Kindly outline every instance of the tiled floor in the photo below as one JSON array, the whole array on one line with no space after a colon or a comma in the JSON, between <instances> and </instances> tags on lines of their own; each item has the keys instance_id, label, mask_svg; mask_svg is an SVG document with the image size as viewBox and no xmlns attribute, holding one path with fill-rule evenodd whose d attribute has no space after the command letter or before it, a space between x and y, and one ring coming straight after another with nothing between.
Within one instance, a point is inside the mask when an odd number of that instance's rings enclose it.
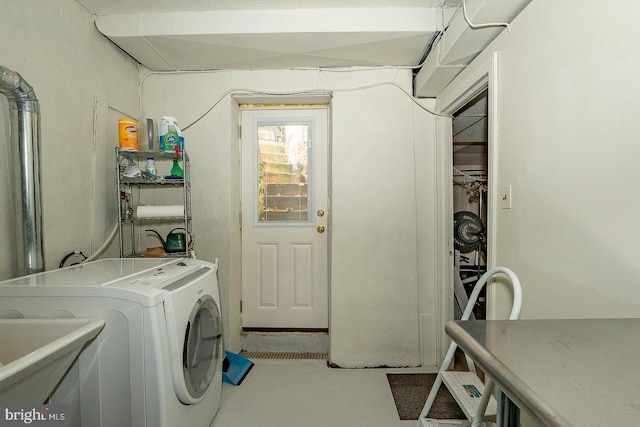
<instances>
[{"instance_id":1,"label":"tiled floor","mask_svg":"<svg viewBox=\"0 0 640 427\"><path fill-rule=\"evenodd\" d=\"M428 372L420 369L329 369L324 360L290 360L254 359L255 366L238 387L223 382L221 407L211 427L350 427L354 426L373 427L415 427L416 421L401 421L398 416L386 377L387 372Z\"/></svg>"}]
</instances>

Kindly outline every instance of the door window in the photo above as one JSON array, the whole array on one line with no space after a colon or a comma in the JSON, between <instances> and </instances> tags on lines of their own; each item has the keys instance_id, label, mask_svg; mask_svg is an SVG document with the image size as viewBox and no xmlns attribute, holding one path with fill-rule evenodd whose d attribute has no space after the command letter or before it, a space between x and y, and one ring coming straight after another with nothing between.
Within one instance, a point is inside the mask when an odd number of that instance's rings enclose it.
<instances>
[{"instance_id":1,"label":"door window","mask_svg":"<svg viewBox=\"0 0 640 427\"><path fill-rule=\"evenodd\" d=\"M301 123L265 121L256 121L257 149L256 200L258 224L291 222L293 223L308 222L309 202L310 198L309 189L309 179L311 175L309 170L311 150L310 135L312 135L311 123Z\"/></svg>"}]
</instances>

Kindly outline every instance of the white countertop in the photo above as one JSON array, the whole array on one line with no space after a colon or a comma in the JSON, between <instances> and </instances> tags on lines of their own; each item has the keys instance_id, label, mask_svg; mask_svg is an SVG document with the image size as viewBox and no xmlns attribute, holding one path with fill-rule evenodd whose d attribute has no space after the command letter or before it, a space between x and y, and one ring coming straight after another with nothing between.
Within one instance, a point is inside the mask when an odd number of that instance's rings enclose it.
<instances>
[{"instance_id":1,"label":"white countertop","mask_svg":"<svg viewBox=\"0 0 640 427\"><path fill-rule=\"evenodd\" d=\"M640 425L640 319L574 319L568 320L470 321L450 321L446 326L446 332L477 364L519 407L528 411L541 425L564 427L606 426L610 427Z\"/></svg>"}]
</instances>

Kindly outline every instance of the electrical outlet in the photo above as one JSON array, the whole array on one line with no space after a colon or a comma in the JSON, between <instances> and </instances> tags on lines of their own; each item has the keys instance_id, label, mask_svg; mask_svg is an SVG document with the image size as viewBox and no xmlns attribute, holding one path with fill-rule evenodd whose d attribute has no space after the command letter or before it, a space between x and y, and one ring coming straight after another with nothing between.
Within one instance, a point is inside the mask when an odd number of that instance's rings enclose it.
<instances>
[{"instance_id":1,"label":"electrical outlet","mask_svg":"<svg viewBox=\"0 0 640 427\"><path fill-rule=\"evenodd\" d=\"M512 187L509 183L509 185L504 185L502 186L502 190L500 194L501 202L502 209L511 209L512 207Z\"/></svg>"}]
</instances>

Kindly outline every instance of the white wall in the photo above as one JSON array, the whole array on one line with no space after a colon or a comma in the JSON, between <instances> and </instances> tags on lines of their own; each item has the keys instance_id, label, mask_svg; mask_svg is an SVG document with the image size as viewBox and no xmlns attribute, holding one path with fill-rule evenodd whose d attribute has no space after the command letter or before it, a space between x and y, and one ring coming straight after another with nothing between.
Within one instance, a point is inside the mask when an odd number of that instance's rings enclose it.
<instances>
[{"instance_id":1,"label":"white wall","mask_svg":"<svg viewBox=\"0 0 640 427\"><path fill-rule=\"evenodd\" d=\"M421 350L421 365L426 366L438 366L441 360L439 353L439 340L443 326L440 323L440 308L446 304L439 289L437 259L438 244L442 232L438 230L438 196L435 190L439 182L437 162L441 162L442 148L435 143L438 139L436 135L436 123L435 116L427 114L416 105L414 111L415 159L416 187L416 225L418 292L419 331ZM435 110L435 100L420 100L427 108Z\"/></svg>"},{"instance_id":2,"label":"white wall","mask_svg":"<svg viewBox=\"0 0 640 427\"><path fill-rule=\"evenodd\" d=\"M102 150L97 158L93 153L106 147L94 147L94 105L97 91L113 104L138 106L138 73L136 63L111 44L95 30L92 17L73 0L40 1L36 0L11 0L2 2L2 24L0 28L0 64L21 74L26 81L33 86L40 103L41 117L43 219L46 268L56 268L65 254L79 249L90 255L94 246L101 244L107 226L104 222L96 224L96 218L105 218L105 193L93 195L93 188L115 188L115 183L106 183L105 170L114 168L112 155L106 165ZM0 244L0 278L8 278L16 275L15 262L14 223L12 186L9 181L10 151L8 146L10 131L8 104L4 96L0 96L0 183L0 214L5 220L0 223L0 233L5 237ZM96 158L100 159L100 164L93 164ZM115 223L112 217L109 227Z\"/></svg>"},{"instance_id":3,"label":"white wall","mask_svg":"<svg viewBox=\"0 0 640 427\"><path fill-rule=\"evenodd\" d=\"M336 90L332 102L331 166L332 196L330 214L331 225L330 341L332 361L341 366L357 367L387 365L401 366L419 364L417 246L416 197L424 198L425 185L421 184L422 194L416 195L414 146L417 141L424 146L430 138L428 113L415 106L412 100L397 87L387 84L364 89L358 87L394 82L411 91L411 70L382 69L374 71L333 72L307 71L237 71L173 74L150 74L142 83L143 116L158 119L163 115L174 115L183 126L193 121L233 88L242 93L242 88L265 92L316 91ZM238 222L240 193L239 148L237 132L238 111L230 96L226 95L219 104L194 125L184 131L186 148L192 158L193 220L198 258L212 261L218 257L225 339L227 348L239 351L241 323L239 310L240 294L240 236ZM422 230L423 236L433 232Z\"/></svg>"},{"instance_id":4,"label":"white wall","mask_svg":"<svg viewBox=\"0 0 640 427\"><path fill-rule=\"evenodd\" d=\"M640 227L636 217L640 207L640 199L634 194L640 178L640 144L638 128L640 82L640 31L635 18L640 15L640 4L632 0L608 2L569 0L562 2L535 0L514 20L510 36L506 31L452 85L459 86L464 77L477 72L494 51L499 53L497 169L498 186L513 185L513 210L497 210L495 264L511 267L519 276L524 287L522 318L637 317L640 309L640 265L636 256ZM505 295L499 294L496 300L501 302L493 307L504 307Z\"/></svg>"},{"instance_id":5,"label":"white wall","mask_svg":"<svg viewBox=\"0 0 640 427\"><path fill-rule=\"evenodd\" d=\"M388 365L393 366L417 365L419 361L418 335L416 217L413 118L413 104L396 88L381 87L365 91L335 94L333 99L332 208L331 314L330 319L331 362L343 367Z\"/></svg>"}]
</instances>

